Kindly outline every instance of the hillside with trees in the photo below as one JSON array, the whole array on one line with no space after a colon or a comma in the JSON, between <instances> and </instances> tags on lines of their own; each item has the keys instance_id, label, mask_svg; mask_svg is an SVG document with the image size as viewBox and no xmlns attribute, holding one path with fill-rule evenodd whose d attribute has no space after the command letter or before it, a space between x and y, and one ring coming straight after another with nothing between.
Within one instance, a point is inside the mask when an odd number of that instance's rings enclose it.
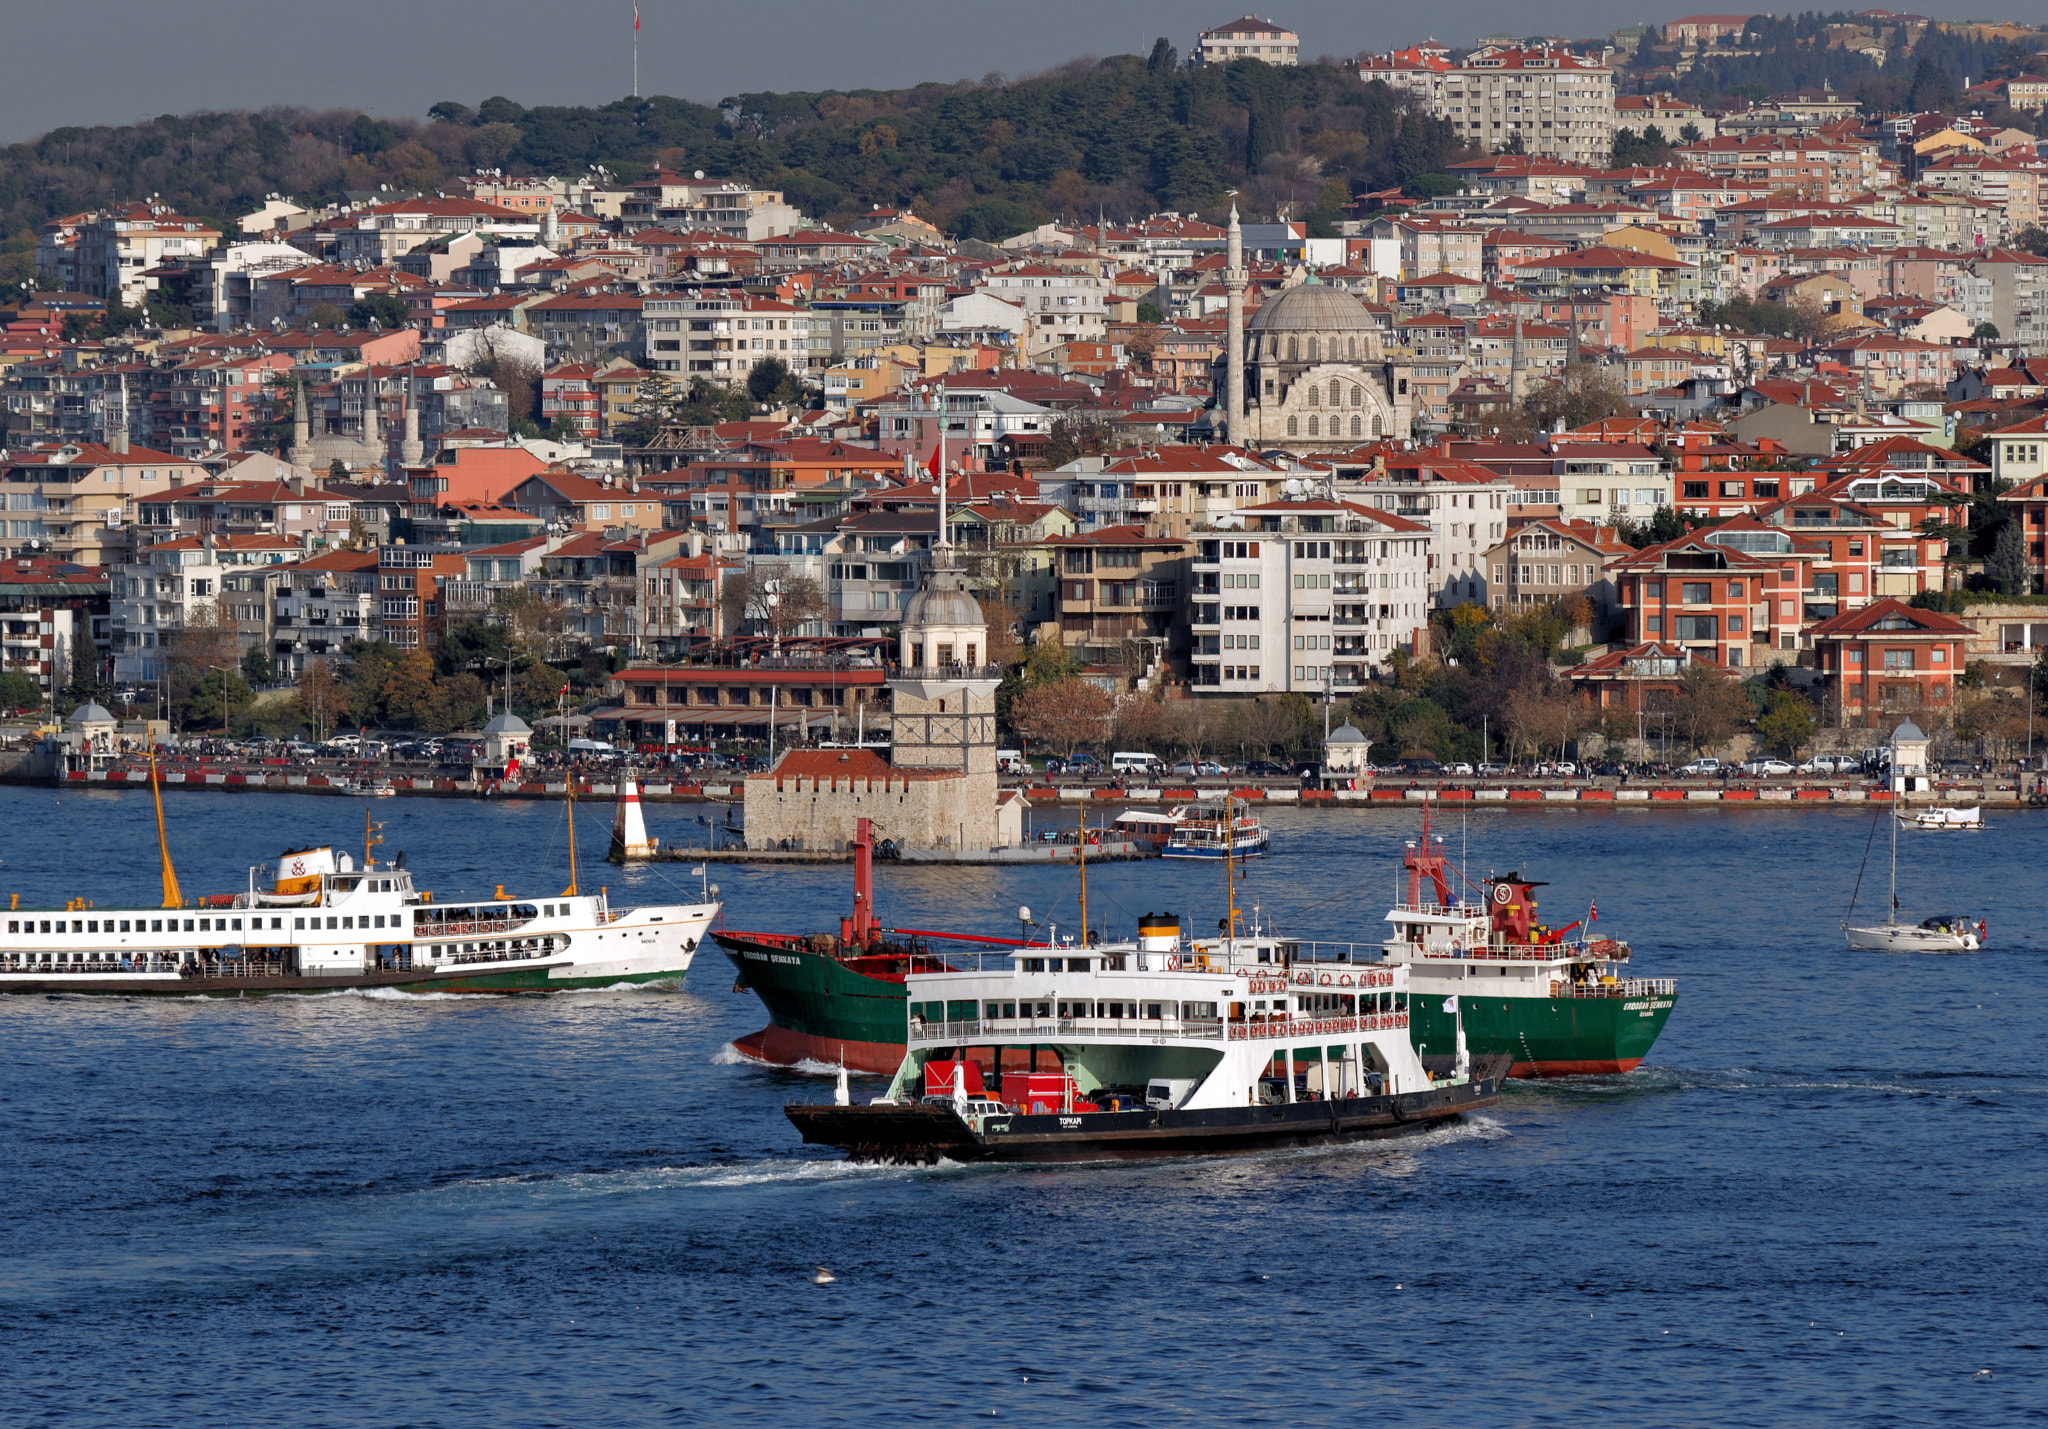
<instances>
[{"instance_id":1,"label":"hillside with trees","mask_svg":"<svg viewBox=\"0 0 2048 1429\"><path fill-rule=\"evenodd\" d=\"M424 121L376 119L350 111L273 110L169 116L123 127L69 127L0 150L0 232L15 267L32 248L34 228L51 217L150 196L177 210L226 223L276 192L304 203L330 202L351 191L433 190L476 168L578 176L596 164L629 181L657 166L719 174L785 190L792 202L821 218L846 220L874 205L909 207L959 235L998 239L1052 217L1133 217L1159 209L1212 210L1235 188L1250 211L1327 217L1358 190L1388 187L1439 170L1459 152L1446 124L1410 113L1385 87L1362 85L1351 69L1321 64L1282 69L1251 61L1188 71L1163 39L1150 55L1080 60L1044 75L876 91L736 95L714 107L660 96L591 107L524 107L505 97L435 104Z\"/></svg>"}]
</instances>

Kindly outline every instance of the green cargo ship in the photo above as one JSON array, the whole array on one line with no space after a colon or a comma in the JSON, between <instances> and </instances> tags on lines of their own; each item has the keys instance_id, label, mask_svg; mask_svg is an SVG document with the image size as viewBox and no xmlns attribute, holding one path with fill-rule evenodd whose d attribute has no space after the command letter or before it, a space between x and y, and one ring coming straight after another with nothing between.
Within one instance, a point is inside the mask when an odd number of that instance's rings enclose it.
<instances>
[{"instance_id":1,"label":"green cargo ship","mask_svg":"<svg viewBox=\"0 0 2048 1429\"><path fill-rule=\"evenodd\" d=\"M1459 1021L1472 1055L1506 1053L1515 1058L1511 1076L1530 1077L1626 1072L1642 1063L1675 1007L1677 988L1671 979L1633 977L1627 971L1632 952L1627 942L1590 936L1598 907L1589 907L1587 920L1554 929L1538 922L1535 889L1544 885L1513 873L1484 880L1485 904L1468 904L1451 891L1452 869L1425 822L1421 838L1404 849L1408 896L1385 916L1391 932L1380 960L1409 967L1412 1028L1417 1053L1443 1055L1453 1050Z\"/></svg>"}]
</instances>

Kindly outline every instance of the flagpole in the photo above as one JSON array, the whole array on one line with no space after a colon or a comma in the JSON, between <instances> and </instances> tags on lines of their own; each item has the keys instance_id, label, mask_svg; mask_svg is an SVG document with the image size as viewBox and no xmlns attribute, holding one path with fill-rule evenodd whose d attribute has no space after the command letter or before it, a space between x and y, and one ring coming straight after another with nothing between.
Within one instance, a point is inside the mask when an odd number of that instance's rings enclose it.
<instances>
[{"instance_id":1,"label":"flagpole","mask_svg":"<svg viewBox=\"0 0 2048 1429\"><path fill-rule=\"evenodd\" d=\"M638 75L638 41L641 25L639 0L634 0L634 18L632 44L632 96L636 99L640 97L640 87Z\"/></svg>"}]
</instances>

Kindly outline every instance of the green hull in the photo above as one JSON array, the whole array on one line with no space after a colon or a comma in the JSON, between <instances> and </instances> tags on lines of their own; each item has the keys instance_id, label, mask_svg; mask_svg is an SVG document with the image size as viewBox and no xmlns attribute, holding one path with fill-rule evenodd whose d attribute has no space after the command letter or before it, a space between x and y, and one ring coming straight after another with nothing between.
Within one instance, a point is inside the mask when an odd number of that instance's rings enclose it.
<instances>
[{"instance_id":1,"label":"green hull","mask_svg":"<svg viewBox=\"0 0 2048 1429\"><path fill-rule=\"evenodd\" d=\"M1471 1055L1504 1054L1514 1057L1512 1077L1534 1077L1623 1072L1639 1066L1662 1030L1676 1002L1676 993L1627 997L1497 997L1467 993L1459 999L1466 1041ZM1442 1012L1442 995L1411 994L1411 1028L1416 1051L1424 1056L1455 1053L1456 1017Z\"/></svg>"},{"instance_id":2,"label":"green hull","mask_svg":"<svg viewBox=\"0 0 2048 1429\"><path fill-rule=\"evenodd\" d=\"M744 933L712 934L736 969L739 984L757 994L769 1014L770 1026L735 1041L735 1048L750 1059L784 1067L808 1060L861 1071L892 1073L903 1059L907 1021L905 984L898 978L874 977L848 967L836 958L779 940L755 939Z\"/></svg>"}]
</instances>

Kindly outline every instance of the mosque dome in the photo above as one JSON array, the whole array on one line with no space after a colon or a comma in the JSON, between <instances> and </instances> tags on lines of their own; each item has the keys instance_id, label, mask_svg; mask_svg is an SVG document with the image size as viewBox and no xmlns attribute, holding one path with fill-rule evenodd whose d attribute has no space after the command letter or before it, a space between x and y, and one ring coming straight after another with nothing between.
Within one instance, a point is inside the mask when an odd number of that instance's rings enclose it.
<instances>
[{"instance_id":1,"label":"mosque dome","mask_svg":"<svg viewBox=\"0 0 2048 1429\"><path fill-rule=\"evenodd\" d=\"M1254 332L1310 333L1379 331L1372 315L1357 298L1337 288L1317 283L1305 283L1286 290L1265 301L1247 321L1247 331Z\"/></svg>"}]
</instances>

